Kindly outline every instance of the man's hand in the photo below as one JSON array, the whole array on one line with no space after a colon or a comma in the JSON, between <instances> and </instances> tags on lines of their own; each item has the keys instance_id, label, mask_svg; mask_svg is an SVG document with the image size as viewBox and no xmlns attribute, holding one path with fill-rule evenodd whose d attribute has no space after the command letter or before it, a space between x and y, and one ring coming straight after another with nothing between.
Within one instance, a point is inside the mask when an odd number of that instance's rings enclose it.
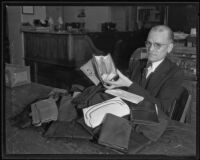
<instances>
[{"instance_id":1,"label":"man's hand","mask_svg":"<svg viewBox=\"0 0 200 160\"><path fill-rule=\"evenodd\" d=\"M120 70L117 70L118 76L119 74L119 79L115 81L108 80L104 80L105 84L104 83L104 87L108 89L112 89L118 87L129 87L133 82L119 71Z\"/></svg>"}]
</instances>

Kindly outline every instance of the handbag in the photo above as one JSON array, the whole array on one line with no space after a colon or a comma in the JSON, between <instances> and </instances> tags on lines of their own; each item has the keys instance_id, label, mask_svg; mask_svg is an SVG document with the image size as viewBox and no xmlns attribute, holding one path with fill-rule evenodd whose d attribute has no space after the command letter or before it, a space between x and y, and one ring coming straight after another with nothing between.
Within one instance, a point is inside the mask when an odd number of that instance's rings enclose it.
<instances>
[{"instance_id":1,"label":"handbag","mask_svg":"<svg viewBox=\"0 0 200 160\"><path fill-rule=\"evenodd\" d=\"M114 149L118 150L125 153L128 151L129 141L131 133L132 127L128 120L125 119L112 114L107 113L105 117L103 122L98 140L98 143L105 146L110 147Z\"/></svg>"},{"instance_id":2,"label":"handbag","mask_svg":"<svg viewBox=\"0 0 200 160\"><path fill-rule=\"evenodd\" d=\"M84 139L91 140L93 137L79 124L76 121L72 120L74 121L66 122L56 121L52 123L48 129L45 133L44 136L50 138L67 138Z\"/></svg>"},{"instance_id":3,"label":"handbag","mask_svg":"<svg viewBox=\"0 0 200 160\"><path fill-rule=\"evenodd\" d=\"M70 121L78 117L78 114L76 110L75 105L71 103L72 99L73 99L71 95L66 95L68 96L63 96L60 101L60 105L58 111L58 116L57 120L60 121Z\"/></svg>"},{"instance_id":4,"label":"handbag","mask_svg":"<svg viewBox=\"0 0 200 160\"><path fill-rule=\"evenodd\" d=\"M146 100L144 100L138 104L136 105L138 106L131 106L130 109L131 110L130 113L131 120L133 124L137 124L150 125L155 125L159 124L158 113L158 112L156 104L153 103Z\"/></svg>"},{"instance_id":5,"label":"handbag","mask_svg":"<svg viewBox=\"0 0 200 160\"><path fill-rule=\"evenodd\" d=\"M55 100L53 98L49 98L44 100L38 101L35 103L31 104L31 110L32 120L32 124L36 126L40 126L43 122L44 123L52 121L56 121L58 116L58 110Z\"/></svg>"}]
</instances>

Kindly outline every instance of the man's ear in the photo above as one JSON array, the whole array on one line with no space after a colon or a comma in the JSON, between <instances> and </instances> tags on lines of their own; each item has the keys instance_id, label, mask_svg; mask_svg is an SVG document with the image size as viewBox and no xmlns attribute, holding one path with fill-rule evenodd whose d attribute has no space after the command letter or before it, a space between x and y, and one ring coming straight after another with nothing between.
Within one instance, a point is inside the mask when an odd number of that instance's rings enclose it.
<instances>
[{"instance_id":1,"label":"man's ear","mask_svg":"<svg viewBox=\"0 0 200 160\"><path fill-rule=\"evenodd\" d=\"M173 42L172 44L171 42L168 47L168 52L169 54L172 50L174 46Z\"/></svg>"}]
</instances>

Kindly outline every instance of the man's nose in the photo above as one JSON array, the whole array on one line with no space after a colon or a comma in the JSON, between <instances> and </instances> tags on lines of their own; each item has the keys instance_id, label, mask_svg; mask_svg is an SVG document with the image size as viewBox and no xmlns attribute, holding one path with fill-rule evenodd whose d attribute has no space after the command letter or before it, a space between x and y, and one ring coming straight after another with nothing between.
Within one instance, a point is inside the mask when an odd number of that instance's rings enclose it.
<instances>
[{"instance_id":1,"label":"man's nose","mask_svg":"<svg viewBox=\"0 0 200 160\"><path fill-rule=\"evenodd\" d=\"M155 50L155 48L153 44L151 44L149 48L149 51L151 51Z\"/></svg>"}]
</instances>

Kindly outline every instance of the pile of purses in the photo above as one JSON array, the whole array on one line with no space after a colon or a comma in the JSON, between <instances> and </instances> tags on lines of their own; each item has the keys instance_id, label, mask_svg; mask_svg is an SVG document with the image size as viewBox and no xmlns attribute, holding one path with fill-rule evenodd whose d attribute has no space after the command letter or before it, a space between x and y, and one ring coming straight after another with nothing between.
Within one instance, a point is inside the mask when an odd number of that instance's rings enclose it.
<instances>
[{"instance_id":1,"label":"pile of purses","mask_svg":"<svg viewBox=\"0 0 200 160\"><path fill-rule=\"evenodd\" d=\"M30 125L23 125L26 127L20 127L19 122L17 127L24 128L29 127L34 125L36 127L43 127L44 124L48 124L48 128L46 125L45 127L43 136L49 138L64 138L83 139L88 140L106 147L106 148L114 150L121 153L136 153L145 146L152 142L156 142L166 129L168 122L166 119L159 117L156 105L148 101L144 100L137 104L134 104L115 96L105 93L105 89L101 83L97 86L95 85L85 88L79 85L74 85L70 91L66 93L53 92L45 99L36 101L25 108L21 114L21 118L28 116L32 123L27 123ZM16 125L18 116L18 122L20 114L14 117ZM31 112L32 117L29 116ZM37 116L33 117L35 113ZM26 113L26 116L22 115Z\"/></svg>"}]
</instances>

